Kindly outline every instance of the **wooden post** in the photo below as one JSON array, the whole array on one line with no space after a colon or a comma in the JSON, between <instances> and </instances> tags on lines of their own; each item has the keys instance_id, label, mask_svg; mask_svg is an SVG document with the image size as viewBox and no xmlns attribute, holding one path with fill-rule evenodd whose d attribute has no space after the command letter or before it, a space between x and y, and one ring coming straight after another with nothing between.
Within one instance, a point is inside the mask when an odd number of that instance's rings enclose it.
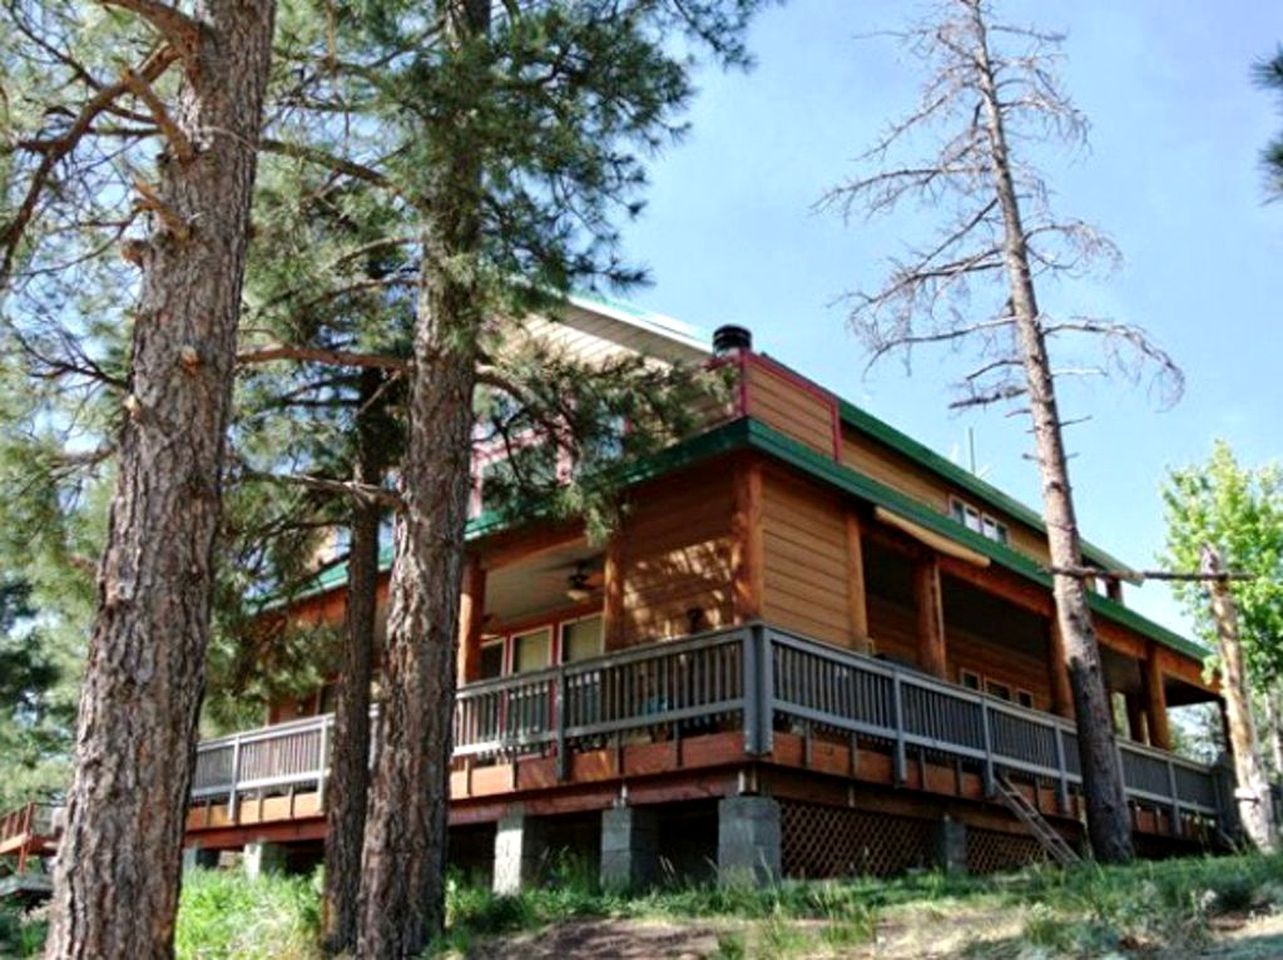
<instances>
[{"instance_id":1,"label":"wooden post","mask_svg":"<svg viewBox=\"0 0 1283 960\"><path fill-rule=\"evenodd\" d=\"M1144 682L1145 709L1150 745L1165 750L1171 750L1170 730L1164 680L1157 645L1151 642L1148 646L1146 659L1142 665L1142 674Z\"/></svg>"},{"instance_id":2,"label":"wooden post","mask_svg":"<svg viewBox=\"0 0 1283 960\"><path fill-rule=\"evenodd\" d=\"M1065 657L1064 644L1059 625L1053 613L1049 623L1048 640L1048 663L1050 678L1052 712L1062 717L1073 719L1074 713L1072 691Z\"/></svg>"},{"instance_id":3,"label":"wooden post","mask_svg":"<svg viewBox=\"0 0 1283 960\"><path fill-rule=\"evenodd\" d=\"M762 520L762 468L759 462L737 463L733 477L732 556L734 620L741 624L761 618L763 612L764 592L764 550Z\"/></svg>"},{"instance_id":4,"label":"wooden post","mask_svg":"<svg viewBox=\"0 0 1283 960\"><path fill-rule=\"evenodd\" d=\"M480 679L481 647L481 637L484 619L486 572L478 557L474 555L469 558L464 572L461 595L459 625L459 637L457 657L457 681L460 686Z\"/></svg>"},{"instance_id":5,"label":"wooden post","mask_svg":"<svg viewBox=\"0 0 1283 960\"><path fill-rule=\"evenodd\" d=\"M848 610L851 647L861 652L872 653L868 624L867 599L861 538L861 525L858 515L849 507L845 514L846 526Z\"/></svg>"},{"instance_id":6,"label":"wooden post","mask_svg":"<svg viewBox=\"0 0 1283 960\"><path fill-rule=\"evenodd\" d=\"M1149 742L1146 735L1147 705L1145 698L1141 695L1126 693L1125 697L1128 726L1128 735L1133 742L1144 744Z\"/></svg>"},{"instance_id":7,"label":"wooden post","mask_svg":"<svg viewBox=\"0 0 1283 960\"><path fill-rule=\"evenodd\" d=\"M943 679L947 674L947 659L940 574L938 559L934 555L916 563L914 569L914 593L918 619L918 665L926 672Z\"/></svg>"},{"instance_id":8,"label":"wooden post","mask_svg":"<svg viewBox=\"0 0 1283 960\"><path fill-rule=\"evenodd\" d=\"M624 622L624 546L622 534L617 531L608 541L605 557L604 570L603 643L605 652L617 649L623 645L625 623Z\"/></svg>"}]
</instances>

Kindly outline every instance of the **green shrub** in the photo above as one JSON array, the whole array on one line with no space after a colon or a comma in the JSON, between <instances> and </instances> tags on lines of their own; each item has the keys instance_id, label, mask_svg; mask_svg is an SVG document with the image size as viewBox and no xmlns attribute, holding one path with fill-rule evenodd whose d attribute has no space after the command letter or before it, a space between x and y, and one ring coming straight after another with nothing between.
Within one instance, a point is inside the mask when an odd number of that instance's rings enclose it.
<instances>
[{"instance_id":1,"label":"green shrub","mask_svg":"<svg viewBox=\"0 0 1283 960\"><path fill-rule=\"evenodd\" d=\"M196 870L185 875L176 933L176 955L181 960L314 960L319 957L320 905L318 874L311 877L262 876L253 880L236 871Z\"/></svg>"}]
</instances>

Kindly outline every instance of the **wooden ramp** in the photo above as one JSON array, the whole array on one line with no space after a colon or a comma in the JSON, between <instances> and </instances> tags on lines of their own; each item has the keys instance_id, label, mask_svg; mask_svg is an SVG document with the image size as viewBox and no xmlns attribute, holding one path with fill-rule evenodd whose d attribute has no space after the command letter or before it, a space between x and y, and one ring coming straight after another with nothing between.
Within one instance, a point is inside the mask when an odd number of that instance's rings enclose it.
<instances>
[{"instance_id":1,"label":"wooden ramp","mask_svg":"<svg viewBox=\"0 0 1283 960\"><path fill-rule=\"evenodd\" d=\"M995 779L999 796L1006 807L1028 828L1030 832L1052 859L1062 866L1071 866L1081 863L1081 858L1066 841L1063 836L1050 825L1041 814L1015 786L1003 775L999 775Z\"/></svg>"}]
</instances>

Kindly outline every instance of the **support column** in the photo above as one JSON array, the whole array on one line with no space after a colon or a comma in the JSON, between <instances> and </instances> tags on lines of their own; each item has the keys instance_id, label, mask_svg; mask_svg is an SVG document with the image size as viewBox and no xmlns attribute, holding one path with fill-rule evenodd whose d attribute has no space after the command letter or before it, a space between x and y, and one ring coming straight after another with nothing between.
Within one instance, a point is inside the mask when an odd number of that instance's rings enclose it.
<instances>
[{"instance_id":1,"label":"support column","mask_svg":"<svg viewBox=\"0 0 1283 960\"><path fill-rule=\"evenodd\" d=\"M914 594L917 613L918 657L919 665L924 671L942 679L947 678L947 660L940 573L938 559L934 555L916 563L914 567Z\"/></svg>"},{"instance_id":2,"label":"support column","mask_svg":"<svg viewBox=\"0 0 1283 960\"><path fill-rule=\"evenodd\" d=\"M751 886L765 886L777 881L781 874L780 806L773 798L758 796L735 796L722 799L718 807L718 883L724 886L746 885Z\"/></svg>"},{"instance_id":3,"label":"support column","mask_svg":"<svg viewBox=\"0 0 1283 960\"><path fill-rule=\"evenodd\" d=\"M1171 750L1170 726L1168 717L1164 675L1161 668L1160 655L1157 645L1151 642L1148 646L1146 659L1142 665L1142 675L1144 688L1145 706L1150 745L1165 750Z\"/></svg>"},{"instance_id":4,"label":"support column","mask_svg":"<svg viewBox=\"0 0 1283 960\"><path fill-rule=\"evenodd\" d=\"M949 874L965 874L967 870L967 829L965 823L946 816L936 823L934 833L934 848L935 864Z\"/></svg>"},{"instance_id":5,"label":"support column","mask_svg":"<svg viewBox=\"0 0 1283 960\"><path fill-rule=\"evenodd\" d=\"M493 891L499 894L513 894L538 882L540 860L544 852L543 835L543 824L540 819L526 815L523 807L518 804L510 807L505 815L498 822L495 841L493 879Z\"/></svg>"},{"instance_id":6,"label":"support column","mask_svg":"<svg viewBox=\"0 0 1283 960\"><path fill-rule=\"evenodd\" d=\"M471 555L464 570L460 606L458 655L457 662L457 681L459 686L480 679L481 649L481 638L484 621L486 574L479 557Z\"/></svg>"},{"instance_id":7,"label":"support column","mask_svg":"<svg viewBox=\"0 0 1283 960\"><path fill-rule=\"evenodd\" d=\"M609 890L632 890L647 887L659 879L659 841L658 818L653 810L629 806L619 806L602 811L600 862L600 879L602 887Z\"/></svg>"},{"instance_id":8,"label":"support column","mask_svg":"<svg viewBox=\"0 0 1283 960\"><path fill-rule=\"evenodd\" d=\"M263 875L284 873L286 864L286 847L281 844L261 841L244 845L242 863L245 874L249 879L255 879Z\"/></svg>"},{"instance_id":9,"label":"support column","mask_svg":"<svg viewBox=\"0 0 1283 960\"><path fill-rule=\"evenodd\" d=\"M872 646L869 635L867 605L867 593L865 580L860 519L853 509L848 508L846 515L847 581L850 641L853 649L866 653L872 653Z\"/></svg>"},{"instance_id":10,"label":"support column","mask_svg":"<svg viewBox=\"0 0 1283 960\"><path fill-rule=\"evenodd\" d=\"M1062 717L1072 719L1074 715L1072 691L1066 661L1063 637L1053 609L1048 629L1048 665L1050 680L1052 712Z\"/></svg>"},{"instance_id":11,"label":"support column","mask_svg":"<svg viewBox=\"0 0 1283 960\"><path fill-rule=\"evenodd\" d=\"M622 533L617 531L609 537L605 553L603 580L603 648L608 652L619 648L622 644L624 633L624 545Z\"/></svg>"},{"instance_id":12,"label":"support column","mask_svg":"<svg viewBox=\"0 0 1283 960\"><path fill-rule=\"evenodd\" d=\"M764 556L762 514L762 469L759 462L751 461L736 464L733 480L732 549L734 621L742 624L762 617L764 597Z\"/></svg>"},{"instance_id":13,"label":"support column","mask_svg":"<svg viewBox=\"0 0 1283 960\"><path fill-rule=\"evenodd\" d=\"M199 847L184 847L182 858L182 872L187 873L197 869L216 869L219 862L219 852L215 850L204 849Z\"/></svg>"},{"instance_id":14,"label":"support column","mask_svg":"<svg viewBox=\"0 0 1283 960\"><path fill-rule=\"evenodd\" d=\"M1150 743L1147 736L1147 705L1144 695L1125 694L1129 738L1134 742L1144 744Z\"/></svg>"}]
</instances>

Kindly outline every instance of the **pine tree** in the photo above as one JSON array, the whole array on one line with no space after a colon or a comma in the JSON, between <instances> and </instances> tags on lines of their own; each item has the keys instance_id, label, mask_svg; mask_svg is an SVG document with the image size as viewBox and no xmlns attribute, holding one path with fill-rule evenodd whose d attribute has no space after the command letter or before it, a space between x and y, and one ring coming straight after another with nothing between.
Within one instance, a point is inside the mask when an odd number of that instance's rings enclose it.
<instances>
[{"instance_id":1,"label":"pine tree","mask_svg":"<svg viewBox=\"0 0 1283 960\"><path fill-rule=\"evenodd\" d=\"M686 30L726 61L743 60L740 36L754 1L505 3L492 17L491 4L477 0L439 0L430 19L391 4L334 17L329 52L299 91L301 108L356 102L379 118L377 144L344 142L281 150L393 192L413 215L413 256L418 267L415 336L410 358L406 451L400 467L389 633L381 707L382 740L366 837L362 956L410 956L442 922L446 795L455 638L476 389L481 383L520 396L522 386L508 374L507 333L529 312L549 308L576 282L635 282L640 275L618 260L613 217L634 213L643 177L638 151L654 150L679 131L672 118L691 93L687 62L666 48L672 30ZM334 97L329 76L357 77L347 96ZM556 440L559 426L544 422Z\"/></svg>"},{"instance_id":2,"label":"pine tree","mask_svg":"<svg viewBox=\"0 0 1283 960\"><path fill-rule=\"evenodd\" d=\"M219 521L223 446L228 415L257 142L270 63L274 5L270 0L199 0L189 12L149 0L117 0L101 5L56 0L52 3L8 5L4 12L6 59L25 94L10 104L4 207L0 217L0 277L11 334L32 362L118 390L116 478L77 725L76 766L55 880L49 958L171 955L181 852L209 626L214 535ZM110 273L126 264L139 278L107 287L118 294L133 288L130 345L121 376L108 375L91 357L95 342L70 332L52 303L95 270ZM22 301L37 301L41 312L29 317L21 312Z\"/></svg>"}]
</instances>

